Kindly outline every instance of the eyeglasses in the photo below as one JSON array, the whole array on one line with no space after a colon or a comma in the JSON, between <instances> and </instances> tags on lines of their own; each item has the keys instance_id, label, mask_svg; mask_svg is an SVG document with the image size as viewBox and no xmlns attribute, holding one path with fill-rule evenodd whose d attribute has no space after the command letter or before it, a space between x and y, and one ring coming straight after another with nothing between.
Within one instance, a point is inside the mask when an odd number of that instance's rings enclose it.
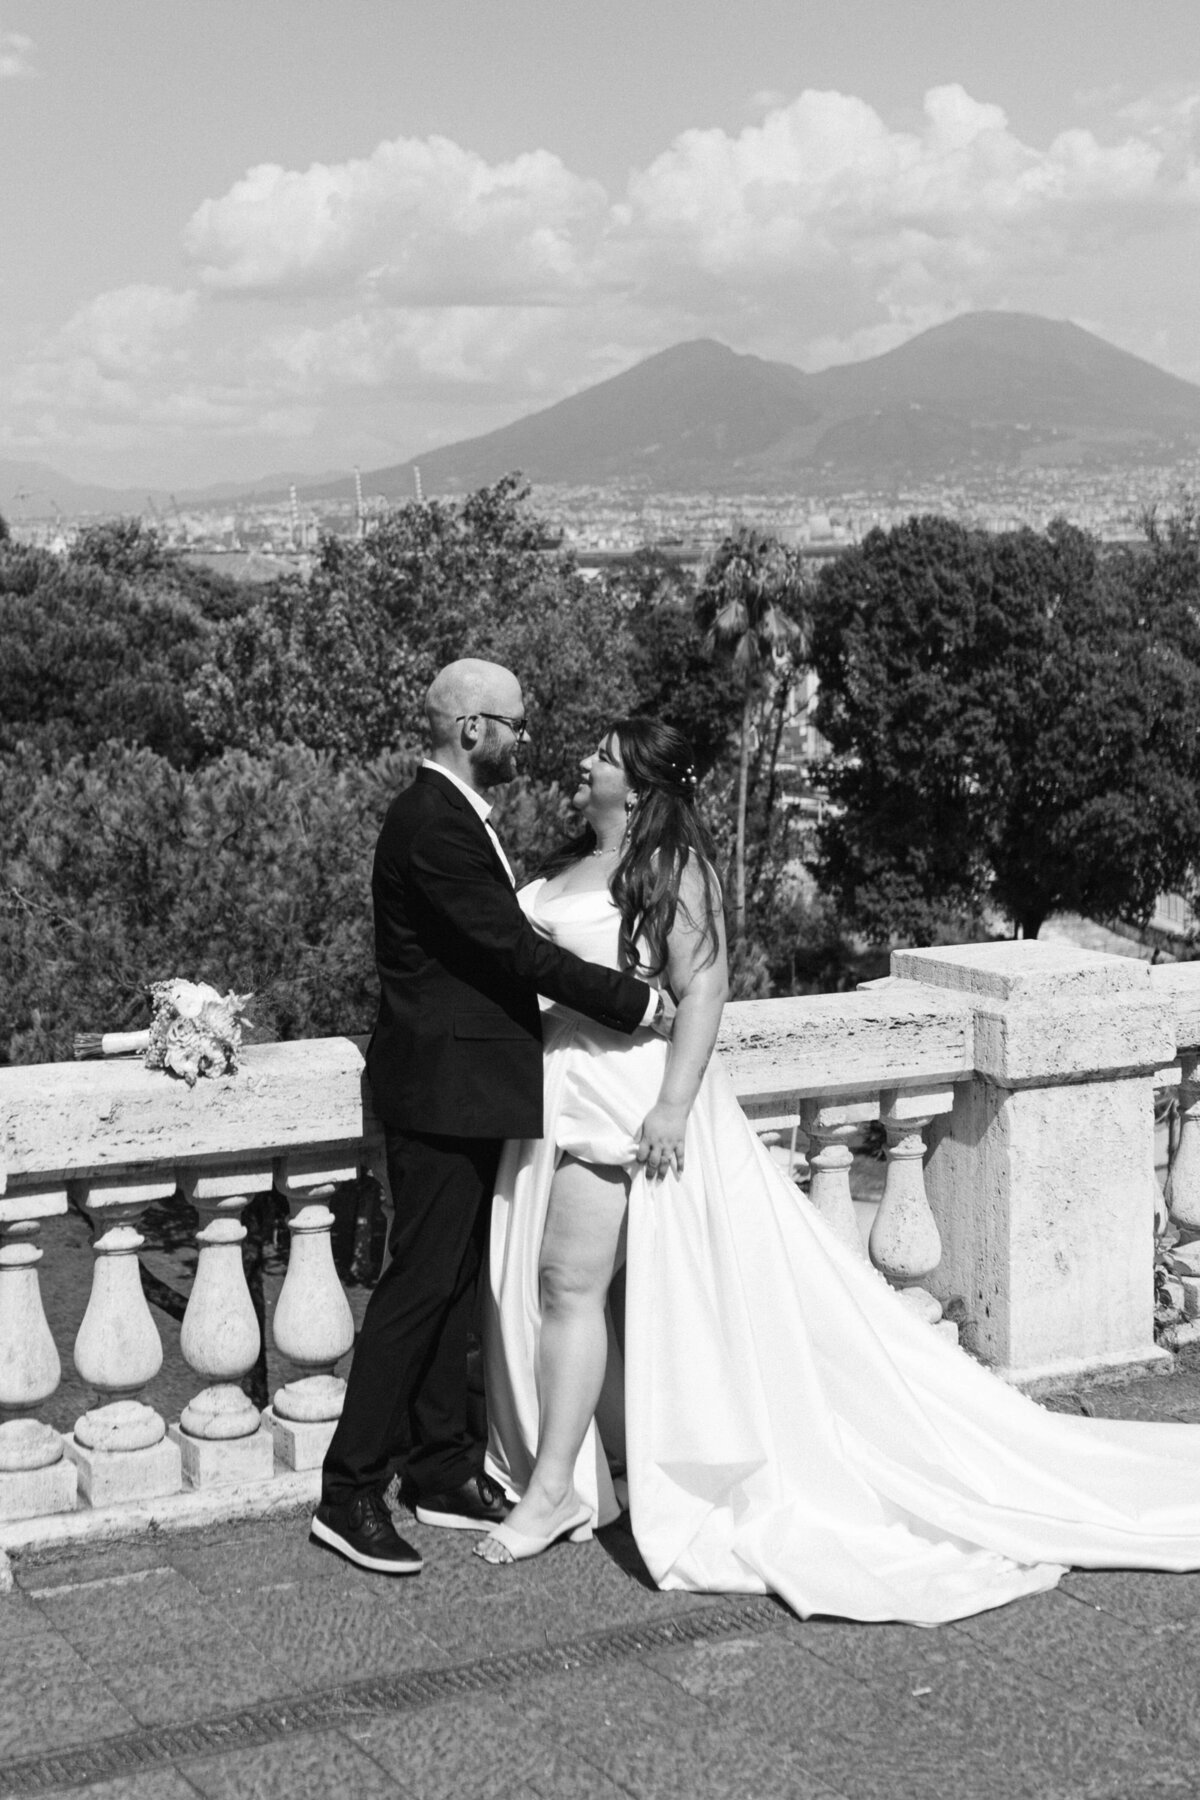
<instances>
[{"instance_id":1,"label":"eyeglasses","mask_svg":"<svg viewBox=\"0 0 1200 1800\"><path fill-rule=\"evenodd\" d=\"M528 737L527 724L527 717L523 715L514 717L486 712L479 712L471 715L456 715L456 722L463 722L471 718L483 718L506 724L514 734L518 742Z\"/></svg>"}]
</instances>

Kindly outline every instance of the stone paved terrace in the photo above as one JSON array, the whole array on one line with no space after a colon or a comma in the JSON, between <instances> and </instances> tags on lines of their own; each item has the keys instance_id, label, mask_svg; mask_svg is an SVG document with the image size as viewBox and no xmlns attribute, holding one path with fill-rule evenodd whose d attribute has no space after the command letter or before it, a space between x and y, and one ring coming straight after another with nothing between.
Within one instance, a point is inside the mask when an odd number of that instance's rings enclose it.
<instances>
[{"instance_id":1,"label":"stone paved terrace","mask_svg":"<svg viewBox=\"0 0 1200 1800\"><path fill-rule=\"evenodd\" d=\"M958 1625L930 1630L798 1620L771 1600L659 1593L649 1586L622 1526L514 1569L488 1569L471 1556L471 1535L425 1529L400 1519L429 1559L420 1578L392 1582L357 1571L307 1541L305 1517L16 1557L14 1591L0 1600L0 1795L88 1795L92 1800L404 1798L416 1800L936 1800L1147 1800L1200 1793L1200 1574L1074 1573L1056 1590ZM1088 1391L1084 1404L1109 1415L1200 1420L1200 1366L1188 1353L1170 1374Z\"/></svg>"}]
</instances>

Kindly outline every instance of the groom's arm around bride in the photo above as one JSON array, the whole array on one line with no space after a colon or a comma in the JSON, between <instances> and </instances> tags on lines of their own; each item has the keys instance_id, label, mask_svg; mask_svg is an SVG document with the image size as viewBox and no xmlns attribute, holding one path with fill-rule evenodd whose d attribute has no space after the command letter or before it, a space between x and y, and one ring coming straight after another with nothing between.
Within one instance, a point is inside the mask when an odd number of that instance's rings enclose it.
<instances>
[{"instance_id":1,"label":"groom's arm around bride","mask_svg":"<svg viewBox=\"0 0 1200 1800\"><path fill-rule=\"evenodd\" d=\"M365 1567L396 1574L418 1572L421 1555L395 1532L381 1495L397 1458L420 1522L475 1530L504 1516L503 1498L482 1472L484 1445L470 1429L465 1360L497 1163L504 1139L542 1135L542 1064L539 992L624 1033L652 1019L659 1001L653 990L628 973L590 964L548 943L533 930L517 903L507 859L490 825L484 792L515 777L517 745L528 736L518 678L498 665L469 660L449 665L434 681L425 702L433 750L410 787L393 801L379 837L372 883L380 1004L366 1063L373 1103L385 1130L394 1212L390 1263L370 1300L355 1351L343 1413L325 1461L322 1500L311 1526L316 1538Z\"/></svg>"}]
</instances>

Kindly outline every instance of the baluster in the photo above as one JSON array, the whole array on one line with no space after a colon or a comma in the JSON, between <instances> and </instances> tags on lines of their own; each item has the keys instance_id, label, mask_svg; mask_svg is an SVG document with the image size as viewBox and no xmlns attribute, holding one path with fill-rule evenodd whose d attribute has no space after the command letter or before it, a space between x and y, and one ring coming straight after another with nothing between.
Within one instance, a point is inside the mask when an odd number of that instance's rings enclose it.
<instances>
[{"instance_id":1,"label":"baluster","mask_svg":"<svg viewBox=\"0 0 1200 1800\"><path fill-rule=\"evenodd\" d=\"M184 1481L189 1488L269 1480L274 1472L274 1441L258 1410L239 1384L257 1362L262 1336L245 1277L241 1246L247 1234L239 1216L253 1194L270 1190L274 1180L273 1164L232 1172L184 1171L180 1186L200 1217L198 1265L180 1333L180 1350L191 1368L212 1383L191 1400L168 1434L180 1449Z\"/></svg>"},{"instance_id":2,"label":"baluster","mask_svg":"<svg viewBox=\"0 0 1200 1800\"><path fill-rule=\"evenodd\" d=\"M1200 1235L1200 1054L1183 1054L1179 1061L1178 1106L1179 1132L1176 1152L1166 1183L1166 1198L1171 1217L1188 1239Z\"/></svg>"},{"instance_id":3,"label":"baluster","mask_svg":"<svg viewBox=\"0 0 1200 1800\"><path fill-rule=\"evenodd\" d=\"M38 1268L43 1252L32 1241L43 1219L66 1213L68 1204L66 1187L4 1197L3 1172L0 1168L0 1230L5 1241L0 1246L0 1520L25 1518L74 1509L77 1495L76 1467L65 1457L62 1437L56 1430L28 1415L55 1392L61 1379L61 1363L42 1305Z\"/></svg>"},{"instance_id":4,"label":"baluster","mask_svg":"<svg viewBox=\"0 0 1200 1800\"><path fill-rule=\"evenodd\" d=\"M939 1231L927 1198L924 1177L925 1132L935 1116L953 1111L953 1088L933 1092L887 1091L881 1094L881 1117L887 1137L887 1172L882 1200L868 1240L871 1260L921 1316L957 1340L957 1325L942 1318L942 1304L918 1281L932 1272L941 1261L942 1247Z\"/></svg>"},{"instance_id":5,"label":"baluster","mask_svg":"<svg viewBox=\"0 0 1200 1800\"><path fill-rule=\"evenodd\" d=\"M809 1198L826 1223L849 1249L865 1258L866 1253L853 1206L849 1178L853 1157L849 1142L858 1135L861 1125L875 1120L879 1114L878 1098L873 1096L868 1099L846 1102L823 1101L819 1098L802 1102L801 1127L810 1141L809 1165L811 1172Z\"/></svg>"},{"instance_id":6,"label":"baluster","mask_svg":"<svg viewBox=\"0 0 1200 1800\"><path fill-rule=\"evenodd\" d=\"M1200 1318L1200 1055L1183 1053L1173 1074L1177 1076L1178 1137L1176 1151L1165 1183L1164 1202L1171 1221L1179 1228L1180 1238L1171 1251L1175 1274L1180 1283L1186 1326L1175 1330L1175 1337L1189 1338Z\"/></svg>"},{"instance_id":7,"label":"baluster","mask_svg":"<svg viewBox=\"0 0 1200 1800\"><path fill-rule=\"evenodd\" d=\"M74 1345L74 1366L101 1402L78 1419L64 1449L78 1469L80 1494L94 1507L177 1492L182 1483L179 1448L167 1438L165 1422L157 1411L135 1398L163 1365L162 1345L143 1293L138 1252L144 1241L135 1223L150 1202L175 1195L174 1174L167 1178L141 1181L101 1177L77 1184L78 1202L93 1221L95 1259L90 1299ZM100 1396L117 1396L105 1404Z\"/></svg>"},{"instance_id":8,"label":"baluster","mask_svg":"<svg viewBox=\"0 0 1200 1800\"><path fill-rule=\"evenodd\" d=\"M337 1425L345 1394L345 1382L333 1374L334 1365L354 1346L355 1324L333 1262L331 1237L334 1215L327 1203L336 1183L357 1179L358 1163L315 1155L282 1159L276 1174L276 1187L287 1197L290 1213L291 1246L288 1271L272 1318L271 1333L275 1348L287 1359L313 1372L278 1389L264 1418L274 1437L276 1454L288 1468L306 1469L320 1466Z\"/></svg>"}]
</instances>

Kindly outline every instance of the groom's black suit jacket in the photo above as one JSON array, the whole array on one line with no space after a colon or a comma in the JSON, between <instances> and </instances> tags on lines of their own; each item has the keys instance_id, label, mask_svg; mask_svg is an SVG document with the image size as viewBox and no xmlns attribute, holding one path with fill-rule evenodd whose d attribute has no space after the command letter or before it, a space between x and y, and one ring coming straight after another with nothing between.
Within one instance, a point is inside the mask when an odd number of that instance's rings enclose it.
<instances>
[{"instance_id":1,"label":"groom's black suit jacket","mask_svg":"<svg viewBox=\"0 0 1200 1800\"><path fill-rule=\"evenodd\" d=\"M542 1064L539 992L626 1034L640 1025L650 1000L649 988L633 976L586 962L540 937L525 918L484 823L452 781L424 767L390 806L377 843L372 882L377 964L381 990L378 1018L366 1058L375 1111L384 1124L401 1130L463 1138L537 1137L542 1131Z\"/></svg>"}]
</instances>

